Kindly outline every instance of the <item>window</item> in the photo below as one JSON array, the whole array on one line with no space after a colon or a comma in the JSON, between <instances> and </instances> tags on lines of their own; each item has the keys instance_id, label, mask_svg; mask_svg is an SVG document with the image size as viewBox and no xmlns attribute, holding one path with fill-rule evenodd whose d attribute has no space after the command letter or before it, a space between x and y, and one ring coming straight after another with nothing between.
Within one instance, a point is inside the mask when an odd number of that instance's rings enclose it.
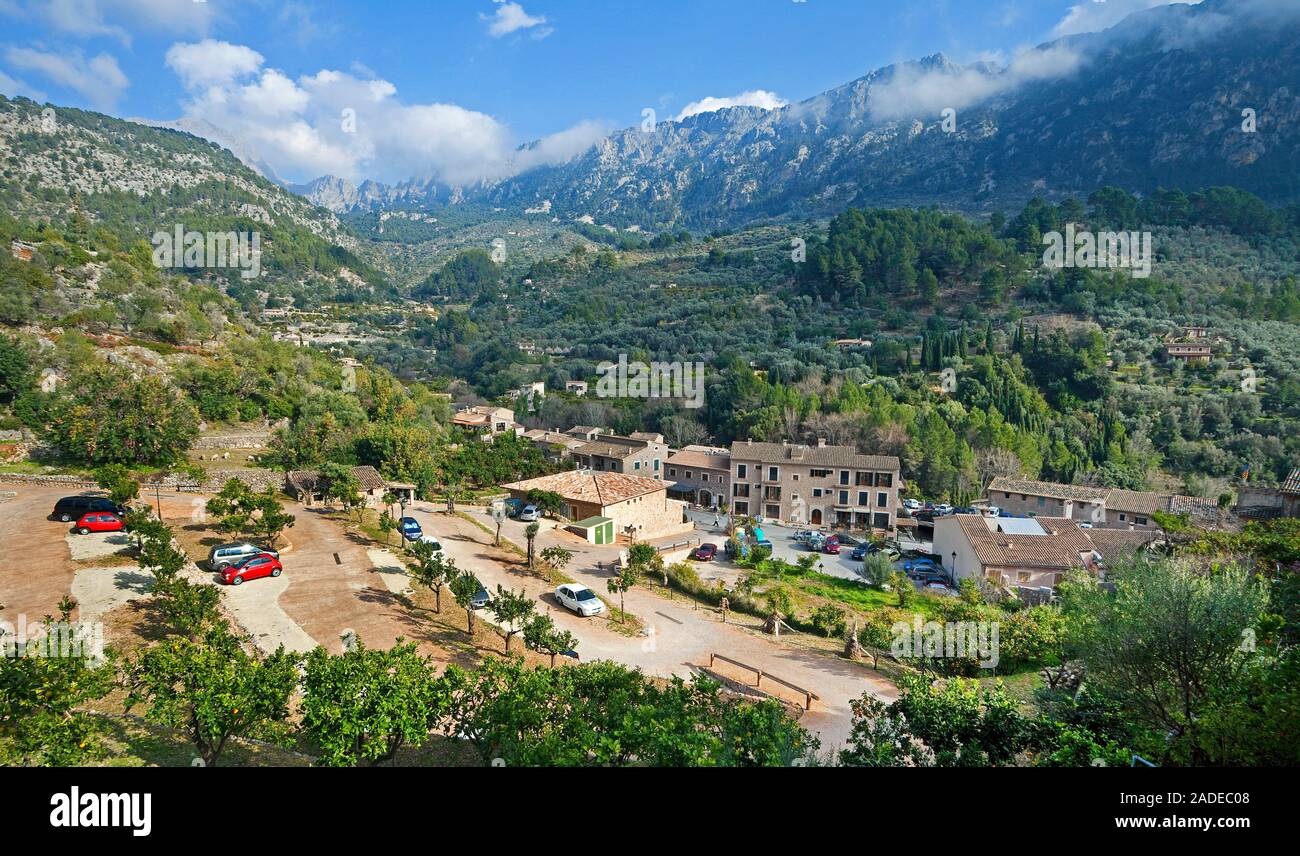
<instances>
[{"instance_id":1,"label":"window","mask_svg":"<svg viewBox=\"0 0 1300 856\"><path fill-rule=\"evenodd\" d=\"M639 471L641 468L641 463L640 461L636 461L635 463L634 461L634 470Z\"/></svg>"},{"instance_id":2,"label":"window","mask_svg":"<svg viewBox=\"0 0 1300 856\"><path fill-rule=\"evenodd\" d=\"M668 467L668 473L670 477L676 477L677 473L676 468Z\"/></svg>"},{"instance_id":3,"label":"window","mask_svg":"<svg viewBox=\"0 0 1300 856\"><path fill-rule=\"evenodd\" d=\"M779 468L771 465L768 469L768 481L779 481Z\"/></svg>"},{"instance_id":4,"label":"window","mask_svg":"<svg viewBox=\"0 0 1300 856\"><path fill-rule=\"evenodd\" d=\"M1029 583L1031 579L1031 575L1029 572L1021 571L1017 573L1017 578L1018 582L1023 583Z\"/></svg>"},{"instance_id":5,"label":"window","mask_svg":"<svg viewBox=\"0 0 1300 856\"><path fill-rule=\"evenodd\" d=\"M747 466L743 464L737 464L737 478L742 479L747 478Z\"/></svg>"},{"instance_id":6,"label":"window","mask_svg":"<svg viewBox=\"0 0 1300 856\"><path fill-rule=\"evenodd\" d=\"M893 486L893 473L878 473L876 477L876 486L888 488Z\"/></svg>"},{"instance_id":7,"label":"window","mask_svg":"<svg viewBox=\"0 0 1300 856\"><path fill-rule=\"evenodd\" d=\"M1045 507L1045 497L1037 497L1037 507L1041 508Z\"/></svg>"},{"instance_id":8,"label":"window","mask_svg":"<svg viewBox=\"0 0 1300 856\"><path fill-rule=\"evenodd\" d=\"M734 503L735 514L743 516L748 515L748 503L738 501Z\"/></svg>"},{"instance_id":9,"label":"window","mask_svg":"<svg viewBox=\"0 0 1300 856\"><path fill-rule=\"evenodd\" d=\"M1004 491L1004 497L1005 499L1009 499L1011 498L1011 494L1009 493L1005 493Z\"/></svg>"},{"instance_id":10,"label":"window","mask_svg":"<svg viewBox=\"0 0 1300 856\"><path fill-rule=\"evenodd\" d=\"M686 470L685 472L685 476L688 480L692 478L693 474L691 470Z\"/></svg>"},{"instance_id":11,"label":"window","mask_svg":"<svg viewBox=\"0 0 1300 856\"><path fill-rule=\"evenodd\" d=\"M733 485L733 495L736 497L749 497L750 493L750 485L737 483Z\"/></svg>"},{"instance_id":12,"label":"window","mask_svg":"<svg viewBox=\"0 0 1300 856\"><path fill-rule=\"evenodd\" d=\"M1123 522L1124 521L1126 521L1126 516L1124 513L1120 513L1119 516L1119 520Z\"/></svg>"},{"instance_id":13,"label":"window","mask_svg":"<svg viewBox=\"0 0 1300 856\"><path fill-rule=\"evenodd\" d=\"M890 528L890 516L886 513L876 513L874 516L874 528L881 529L886 529Z\"/></svg>"},{"instance_id":14,"label":"window","mask_svg":"<svg viewBox=\"0 0 1300 856\"><path fill-rule=\"evenodd\" d=\"M850 484L850 472L846 470L841 470L839 476L839 485L846 486Z\"/></svg>"},{"instance_id":15,"label":"window","mask_svg":"<svg viewBox=\"0 0 1300 856\"><path fill-rule=\"evenodd\" d=\"M812 494L814 498L820 498L822 495L822 489L818 488L814 488Z\"/></svg>"},{"instance_id":16,"label":"window","mask_svg":"<svg viewBox=\"0 0 1300 856\"><path fill-rule=\"evenodd\" d=\"M870 502L870 494L866 491L859 491L857 498L857 505L861 507L869 506Z\"/></svg>"},{"instance_id":17,"label":"window","mask_svg":"<svg viewBox=\"0 0 1300 856\"><path fill-rule=\"evenodd\" d=\"M847 506L849 503L849 492L843 490L839 492L839 504L842 506Z\"/></svg>"},{"instance_id":18,"label":"window","mask_svg":"<svg viewBox=\"0 0 1300 856\"><path fill-rule=\"evenodd\" d=\"M654 470L659 472L660 468L660 459L655 459L654 462Z\"/></svg>"},{"instance_id":19,"label":"window","mask_svg":"<svg viewBox=\"0 0 1300 856\"><path fill-rule=\"evenodd\" d=\"M1136 525L1147 525L1147 518L1143 517L1135 517L1134 521Z\"/></svg>"},{"instance_id":20,"label":"window","mask_svg":"<svg viewBox=\"0 0 1300 856\"><path fill-rule=\"evenodd\" d=\"M855 486L871 486L871 474L866 472L855 472L854 481Z\"/></svg>"},{"instance_id":21,"label":"window","mask_svg":"<svg viewBox=\"0 0 1300 856\"><path fill-rule=\"evenodd\" d=\"M809 474L811 478L817 479L830 477L833 472L831 470L821 469L812 469Z\"/></svg>"},{"instance_id":22,"label":"window","mask_svg":"<svg viewBox=\"0 0 1300 856\"><path fill-rule=\"evenodd\" d=\"M765 512L767 517L776 519L780 519L780 510L779 506L773 505L768 505Z\"/></svg>"},{"instance_id":23,"label":"window","mask_svg":"<svg viewBox=\"0 0 1300 856\"><path fill-rule=\"evenodd\" d=\"M878 507L886 507L888 504L888 494L884 492L879 492L877 495L877 503L876 503Z\"/></svg>"}]
</instances>

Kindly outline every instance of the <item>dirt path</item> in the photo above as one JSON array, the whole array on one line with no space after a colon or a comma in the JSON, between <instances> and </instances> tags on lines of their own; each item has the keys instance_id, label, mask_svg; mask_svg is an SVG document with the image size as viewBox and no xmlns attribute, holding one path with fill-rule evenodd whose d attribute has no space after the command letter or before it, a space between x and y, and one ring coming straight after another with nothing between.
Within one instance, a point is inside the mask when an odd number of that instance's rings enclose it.
<instances>
[{"instance_id":1,"label":"dirt path","mask_svg":"<svg viewBox=\"0 0 1300 856\"><path fill-rule=\"evenodd\" d=\"M544 604L558 624L578 636L582 660L607 659L637 667L649 674L689 676L708 664L710 653L723 654L816 692L822 700L800 721L821 736L823 750L843 746L851 729L849 702L867 692L889 701L897 696L894 686L865 667L819 652L776 641L721 622L716 612L696 609L685 599L670 600L639 587L626 594L626 608L646 624L650 635L633 639L607 629L602 619L582 619L558 607L551 593L552 587L522 570L519 557L492 547L492 537L473 524L454 516L417 510L413 513L427 532L435 534L460 568L472 569L491 590L498 583L516 590L521 588ZM565 574L591 587L606 603L617 604L606 588L610 572L598 570L595 564L616 558L617 549L591 547L562 531L547 530L539 533L536 550L558 543L576 554ZM522 535L503 527L503 537L514 540Z\"/></svg>"}]
</instances>

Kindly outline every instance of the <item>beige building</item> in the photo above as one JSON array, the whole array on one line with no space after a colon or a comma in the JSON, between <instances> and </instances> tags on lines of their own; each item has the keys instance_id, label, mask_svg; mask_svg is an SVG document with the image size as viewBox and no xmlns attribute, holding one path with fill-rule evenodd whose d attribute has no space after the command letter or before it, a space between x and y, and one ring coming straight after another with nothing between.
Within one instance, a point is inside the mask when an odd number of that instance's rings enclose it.
<instances>
[{"instance_id":1,"label":"beige building","mask_svg":"<svg viewBox=\"0 0 1300 856\"><path fill-rule=\"evenodd\" d=\"M955 582L964 578L987 579L1002 587L1056 588L1072 570L1083 569L1104 579L1105 560L1136 552L1159 536L1156 532L1147 530L1083 529L1074 519L1045 517L1029 518L1001 518L978 515L949 515L936 518L933 552L942 558L944 568Z\"/></svg>"},{"instance_id":2,"label":"beige building","mask_svg":"<svg viewBox=\"0 0 1300 856\"><path fill-rule=\"evenodd\" d=\"M659 435L624 436L609 434L595 434L591 440L572 452L573 461L578 468L601 472L612 472L643 476L663 480L663 466L669 455L669 449Z\"/></svg>"},{"instance_id":3,"label":"beige building","mask_svg":"<svg viewBox=\"0 0 1300 856\"><path fill-rule=\"evenodd\" d=\"M988 503L1010 513L1035 517L1064 518L1091 524L1096 527L1158 529L1153 517L1155 512L1184 514L1201 519L1217 518L1217 509L1214 502L1203 498L1100 487L1083 486L999 477L991 481L986 492Z\"/></svg>"},{"instance_id":4,"label":"beige building","mask_svg":"<svg viewBox=\"0 0 1300 856\"><path fill-rule=\"evenodd\" d=\"M476 434L480 439L489 440L504 433L519 433L523 428L515 420L515 412L509 408L486 406L474 406L453 415L452 424L469 433Z\"/></svg>"},{"instance_id":5,"label":"beige building","mask_svg":"<svg viewBox=\"0 0 1300 856\"><path fill-rule=\"evenodd\" d=\"M857 529L894 530L897 517L901 464L897 457L861 455L852 447L827 445L819 440L816 446L785 443L758 443L748 440L731 446L732 512L738 515L750 515L791 525L833 526Z\"/></svg>"},{"instance_id":6,"label":"beige building","mask_svg":"<svg viewBox=\"0 0 1300 856\"><path fill-rule=\"evenodd\" d=\"M554 463L559 463L569 460L575 450L585 445L586 441L574 437L566 433L562 432L540 429L524 431L523 437L528 440L550 461Z\"/></svg>"},{"instance_id":7,"label":"beige building","mask_svg":"<svg viewBox=\"0 0 1300 856\"><path fill-rule=\"evenodd\" d=\"M669 493L706 508L717 508L730 504L731 460L729 449L698 445L688 445L668 458L666 465L666 479L670 483Z\"/></svg>"},{"instance_id":8,"label":"beige building","mask_svg":"<svg viewBox=\"0 0 1300 856\"><path fill-rule=\"evenodd\" d=\"M693 532L694 524L685 520L685 503L667 498L666 484L656 479L619 473L576 470L501 486L515 498L526 501L529 493L535 490L557 493L562 499L561 516L576 523L604 519L613 521L613 534L622 539L650 540Z\"/></svg>"}]
</instances>

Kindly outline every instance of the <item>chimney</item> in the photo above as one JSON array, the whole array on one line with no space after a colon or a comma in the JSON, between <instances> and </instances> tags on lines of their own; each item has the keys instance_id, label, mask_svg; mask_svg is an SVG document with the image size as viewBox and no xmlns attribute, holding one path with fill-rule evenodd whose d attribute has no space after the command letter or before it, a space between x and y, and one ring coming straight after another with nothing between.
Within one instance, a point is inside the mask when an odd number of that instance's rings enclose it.
<instances>
[{"instance_id":1,"label":"chimney","mask_svg":"<svg viewBox=\"0 0 1300 856\"><path fill-rule=\"evenodd\" d=\"M752 446L753 442L752 438L748 438L747 441L747 445Z\"/></svg>"},{"instance_id":2,"label":"chimney","mask_svg":"<svg viewBox=\"0 0 1300 856\"><path fill-rule=\"evenodd\" d=\"M826 447L826 439L819 437L817 440L817 448L821 449Z\"/></svg>"}]
</instances>

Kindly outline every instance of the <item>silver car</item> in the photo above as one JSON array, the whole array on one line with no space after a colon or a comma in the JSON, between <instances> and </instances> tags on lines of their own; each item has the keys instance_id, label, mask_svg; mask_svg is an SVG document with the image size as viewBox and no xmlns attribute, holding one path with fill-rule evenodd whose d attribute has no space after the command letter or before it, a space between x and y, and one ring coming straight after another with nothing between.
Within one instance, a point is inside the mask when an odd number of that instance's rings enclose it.
<instances>
[{"instance_id":1,"label":"silver car","mask_svg":"<svg viewBox=\"0 0 1300 856\"><path fill-rule=\"evenodd\" d=\"M209 554L208 565L212 570L221 571L228 567L236 564L251 556L262 554L268 554L278 559L280 557L277 551L248 542L234 542L214 546Z\"/></svg>"}]
</instances>

